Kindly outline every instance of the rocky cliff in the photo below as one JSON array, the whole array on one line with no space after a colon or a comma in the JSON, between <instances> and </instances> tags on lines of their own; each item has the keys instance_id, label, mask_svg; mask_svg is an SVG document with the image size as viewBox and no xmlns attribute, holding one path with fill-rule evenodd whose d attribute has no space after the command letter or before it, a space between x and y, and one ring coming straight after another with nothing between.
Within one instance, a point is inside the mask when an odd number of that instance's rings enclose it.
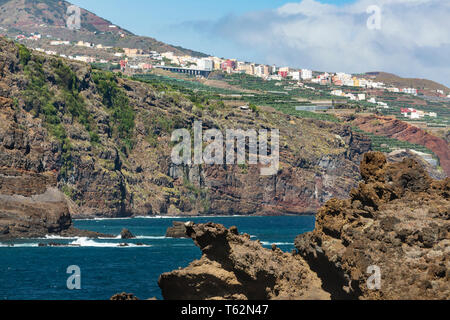
<instances>
[{"instance_id":1,"label":"rocky cliff","mask_svg":"<svg viewBox=\"0 0 450 320\"><path fill-rule=\"evenodd\" d=\"M292 254L283 253L274 246L272 251L262 248L258 242L250 241L248 235L239 235L236 228L227 229L216 224L196 225L187 228L187 233L202 251L202 259L192 262L187 268L160 275L159 284L165 299L362 299L435 299L448 300L450 296L450 242L449 238L450 188L450 178L440 181L432 180L420 164L412 159L406 159L401 162L388 163L382 153L367 153L361 165L361 173L364 181L350 193L351 198L346 200L331 199L317 213L316 229L312 232L298 236L295 242L297 251Z\"/></svg>"},{"instance_id":2,"label":"rocky cliff","mask_svg":"<svg viewBox=\"0 0 450 320\"><path fill-rule=\"evenodd\" d=\"M202 251L203 255L200 260L192 262L187 268L163 274L158 278L164 299L175 300L215 300L219 299L234 300L300 299L329 299L330 295L321 288L322 283L315 273L311 271L303 259L281 251L275 247L271 250L263 248L261 244L250 240L250 235L240 235L235 227L228 229L220 225L211 223L207 224L187 226L187 233Z\"/></svg>"},{"instance_id":3,"label":"rocky cliff","mask_svg":"<svg viewBox=\"0 0 450 320\"><path fill-rule=\"evenodd\" d=\"M135 215L228 214L270 214L315 212L322 204L333 197L344 198L360 178L358 167L362 154L370 149L370 141L343 125L288 116L280 113L261 111L257 113L228 107L213 99L197 102L194 94L183 94L170 86L152 85L127 79L114 74L92 69L89 65L29 51L24 47L0 38L0 103L2 110L0 125L0 166L9 169L21 169L38 174L53 172L56 177L56 185L70 201L69 209L72 215L118 217ZM272 177L260 176L258 167L250 165L176 166L171 163L170 158L173 144L170 140L173 130L180 128L192 129L195 120L202 121L204 131L211 128L226 129L280 129L280 171Z\"/></svg>"},{"instance_id":4,"label":"rocky cliff","mask_svg":"<svg viewBox=\"0 0 450 320\"><path fill-rule=\"evenodd\" d=\"M332 294L332 298L387 299L439 299L446 300L450 298L449 266L450 248L449 234L450 226L449 218L450 210L450 178L440 181L432 180L418 163L408 158L400 163L387 163L385 157L380 153L367 153L361 165L361 171L364 181L350 193L351 198L346 200L332 200L319 210L315 232L299 236L295 241L299 253L324 282L324 288ZM367 282L375 269L367 270L372 266L379 268L381 279L379 290L370 290Z\"/></svg>"}]
</instances>

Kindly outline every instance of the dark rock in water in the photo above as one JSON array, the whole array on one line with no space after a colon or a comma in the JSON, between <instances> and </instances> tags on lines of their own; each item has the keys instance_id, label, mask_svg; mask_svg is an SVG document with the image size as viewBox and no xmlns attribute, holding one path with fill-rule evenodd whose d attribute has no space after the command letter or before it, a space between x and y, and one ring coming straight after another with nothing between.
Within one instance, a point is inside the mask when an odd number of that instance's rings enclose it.
<instances>
[{"instance_id":1,"label":"dark rock in water","mask_svg":"<svg viewBox=\"0 0 450 320\"><path fill-rule=\"evenodd\" d=\"M122 230L120 235L122 239L134 239L135 237L128 229L124 229Z\"/></svg>"},{"instance_id":2,"label":"dark rock in water","mask_svg":"<svg viewBox=\"0 0 450 320\"><path fill-rule=\"evenodd\" d=\"M169 227L167 230L166 235L166 237L173 238L189 238L189 237L186 233L186 227L192 224L191 222L187 222L187 223L175 221L173 223L173 227Z\"/></svg>"},{"instance_id":3,"label":"dark rock in water","mask_svg":"<svg viewBox=\"0 0 450 320\"><path fill-rule=\"evenodd\" d=\"M202 251L203 255L201 259L193 262L186 268L173 271L161 275L158 282L165 300L212 300L216 299L235 300L297 299L329 299L330 295L321 288L322 283L316 274L312 272L304 260L288 253L284 253L278 248L273 251L262 247L259 242L251 241L249 235L236 235L236 228L230 230L221 225L210 223L207 224L191 225L186 226L187 233Z\"/></svg>"},{"instance_id":4,"label":"dark rock in water","mask_svg":"<svg viewBox=\"0 0 450 320\"><path fill-rule=\"evenodd\" d=\"M135 301L139 300L134 294L122 293L114 295L109 299L112 301Z\"/></svg>"},{"instance_id":5,"label":"dark rock in water","mask_svg":"<svg viewBox=\"0 0 450 320\"><path fill-rule=\"evenodd\" d=\"M85 230L81 230L73 227L70 227L70 228L59 233L57 234L63 237L85 237L95 239L102 237L105 238L113 238L114 236L109 234L105 234L92 231Z\"/></svg>"}]
</instances>

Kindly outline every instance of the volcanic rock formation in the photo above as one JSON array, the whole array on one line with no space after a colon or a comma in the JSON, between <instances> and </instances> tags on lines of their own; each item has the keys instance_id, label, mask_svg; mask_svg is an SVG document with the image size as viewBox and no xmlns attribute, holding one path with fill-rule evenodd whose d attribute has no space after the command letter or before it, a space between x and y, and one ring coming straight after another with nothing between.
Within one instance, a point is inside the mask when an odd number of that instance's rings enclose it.
<instances>
[{"instance_id":1,"label":"volcanic rock formation","mask_svg":"<svg viewBox=\"0 0 450 320\"><path fill-rule=\"evenodd\" d=\"M202 300L227 299L231 300L280 299L329 299L329 294L321 289L321 281L302 259L286 253L275 247L271 250L263 248L259 242L250 241L250 235L239 235L236 228L227 229L221 225L210 223L198 225L188 226L187 233L202 251L203 255L201 259L193 262L186 268L161 275L159 281L163 297L170 300L183 300L187 299Z\"/></svg>"},{"instance_id":2,"label":"volcanic rock formation","mask_svg":"<svg viewBox=\"0 0 450 320\"><path fill-rule=\"evenodd\" d=\"M295 243L299 253L323 281L325 289L336 299L450 299L450 274L449 270L450 244L449 234L450 226L449 218L450 210L450 178L440 181L433 181L417 162L408 158L400 163L387 163L384 155L380 153L367 153L361 165L361 173L364 180L359 187L351 192L351 198L346 200L331 200L318 212L316 230L311 233L298 236ZM369 271L370 266L378 268L381 273L381 286L379 290L370 290L367 282L372 275Z\"/></svg>"},{"instance_id":3,"label":"volcanic rock formation","mask_svg":"<svg viewBox=\"0 0 450 320\"><path fill-rule=\"evenodd\" d=\"M438 182L430 178L422 166L413 159L406 159L401 162L388 163L383 153L366 153L360 169L364 181L350 193L350 199L344 200L331 199L319 210L315 231L298 236L294 243L298 251L291 254L282 252L274 246L272 251L262 248L261 244L250 240L249 235L239 235L236 228L229 229L212 223L187 227L187 233L202 251L202 259L192 262L187 268L160 275L159 284L165 299L327 299L450 299L450 274L449 270L450 242L449 236L450 192L450 178Z\"/></svg>"}]
</instances>

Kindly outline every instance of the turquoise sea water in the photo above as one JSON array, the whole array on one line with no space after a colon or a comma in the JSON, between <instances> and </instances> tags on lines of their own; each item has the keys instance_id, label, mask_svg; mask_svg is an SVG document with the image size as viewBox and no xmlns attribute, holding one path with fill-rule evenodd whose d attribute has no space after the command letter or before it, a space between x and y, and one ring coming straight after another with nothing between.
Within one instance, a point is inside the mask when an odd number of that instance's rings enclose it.
<instances>
[{"instance_id":1,"label":"turquoise sea water","mask_svg":"<svg viewBox=\"0 0 450 320\"><path fill-rule=\"evenodd\" d=\"M18 240L14 242L14 247L8 247L11 243L0 243L0 299L33 300L106 300L116 293L124 292L133 293L140 298L144 299L152 297L162 298L157 282L159 274L186 266L192 261L201 257L201 252L190 239L177 239L165 238L166 229L175 221L193 221L197 223L213 222L220 223L227 227L238 226L239 232L250 234L254 240L259 239L265 247L270 247L273 242L285 251L292 251L293 245L296 235L314 230L315 219L313 216L288 216L284 217L219 217L197 218L152 218L80 220L74 222L77 228L89 230L115 235L115 238L97 240L82 238L60 239L52 237L41 239ZM66 283L69 276L66 272L68 267L74 265L79 266L81 273L81 290L68 290ZM127 228L139 238L131 240L122 240L117 237L123 228ZM48 243L50 242L79 245L79 247L38 247L39 243ZM129 247L120 247L120 243L128 243ZM138 242L145 246L137 246Z\"/></svg>"}]
</instances>

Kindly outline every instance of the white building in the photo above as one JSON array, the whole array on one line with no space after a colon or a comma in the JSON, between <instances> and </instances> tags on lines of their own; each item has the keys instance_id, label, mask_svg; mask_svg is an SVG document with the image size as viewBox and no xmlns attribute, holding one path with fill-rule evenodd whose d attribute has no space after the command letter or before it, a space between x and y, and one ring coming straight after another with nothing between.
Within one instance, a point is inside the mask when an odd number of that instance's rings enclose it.
<instances>
[{"instance_id":1,"label":"white building","mask_svg":"<svg viewBox=\"0 0 450 320\"><path fill-rule=\"evenodd\" d=\"M383 109L388 109L389 107L387 103L383 102L379 101L381 102L377 102L377 103L379 106L385 108Z\"/></svg>"},{"instance_id":2,"label":"white building","mask_svg":"<svg viewBox=\"0 0 450 320\"><path fill-rule=\"evenodd\" d=\"M336 90L331 91L331 95L339 96L343 96L343 91L341 90L336 89Z\"/></svg>"},{"instance_id":3,"label":"white building","mask_svg":"<svg viewBox=\"0 0 450 320\"><path fill-rule=\"evenodd\" d=\"M417 89L411 88L404 88L403 87L402 92L408 94L417 95Z\"/></svg>"},{"instance_id":4,"label":"white building","mask_svg":"<svg viewBox=\"0 0 450 320\"><path fill-rule=\"evenodd\" d=\"M345 96L346 97L353 101L356 101L357 99L355 95L351 93L346 93Z\"/></svg>"},{"instance_id":5,"label":"white building","mask_svg":"<svg viewBox=\"0 0 450 320\"><path fill-rule=\"evenodd\" d=\"M292 71L294 72L290 72L289 74L293 79L294 80L300 81L301 76L301 72L297 71Z\"/></svg>"},{"instance_id":6,"label":"white building","mask_svg":"<svg viewBox=\"0 0 450 320\"><path fill-rule=\"evenodd\" d=\"M55 41L51 41L50 44L50 45L54 46L65 45L70 45L70 41L61 41L53 40Z\"/></svg>"},{"instance_id":7,"label":"white building","mask_svg":"<svg viewBox=\"0 0 450 320\"><path fill-rule=\"evenodd\" d=\"M267 80L271 80L280 81L282 80L282 77L279 75L270 75L267 79Z\"/></svg>"},{"instance_id":8,"label":"white building","mask_svg":"<svg viewBox=\"0 0 450 320\"><path fill-rule=\"evenodd\" d=\"M410 119L420 119L420 115L416 112L412 112L410 116L409 115Z\"/></svg>"},{"instance_id":9,"label":"white building","mask_svg":"<svg viewBox=\"0 0 450 320\"><path fill-rule=\"evenodd\" d=\"M197 66L199 70L212 71L214 67L214 63L213 60L209 59L198 59L197 64Z\"/></svg>"},{"instance_id":10,"label":"white building","mask_svg":"<svg viewBox=\"0 0 450 320\"><path fill-rule=\"evenodd\" d=\"M301 72L301 78L304 80L308 80L312 79L312 70L304 69L302 69Z\"/></svg>"}]
</instances>

